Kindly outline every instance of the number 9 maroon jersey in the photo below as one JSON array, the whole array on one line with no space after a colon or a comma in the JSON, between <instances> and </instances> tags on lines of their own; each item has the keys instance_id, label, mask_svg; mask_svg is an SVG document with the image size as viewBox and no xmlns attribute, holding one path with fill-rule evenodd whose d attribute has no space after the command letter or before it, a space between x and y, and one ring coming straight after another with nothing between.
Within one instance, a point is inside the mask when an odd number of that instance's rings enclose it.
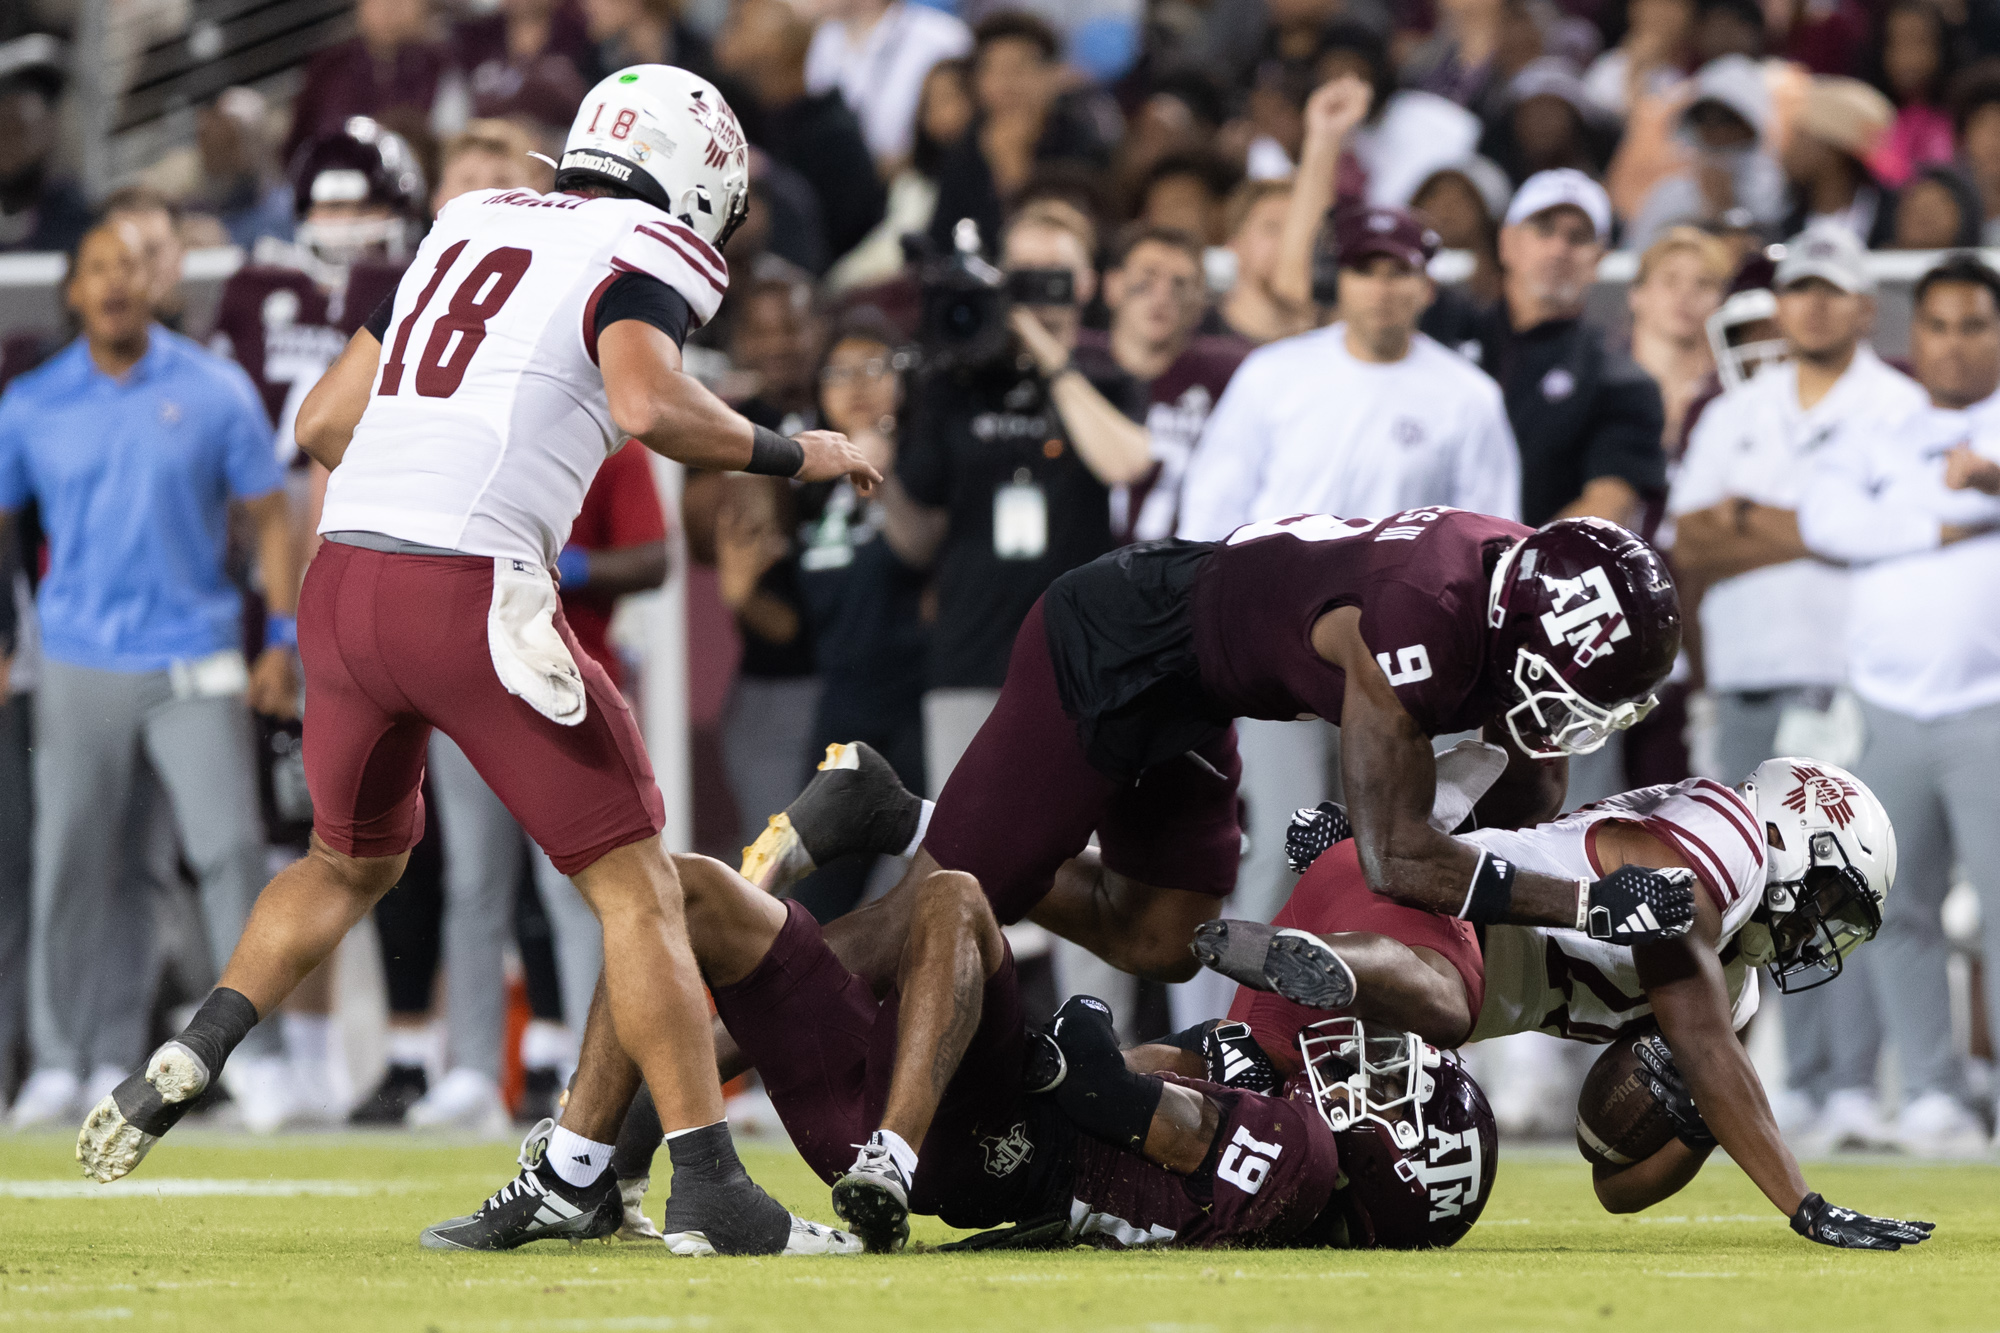
<instances>
[{"instance_id":1,"label":"number 9 maroon jersey","mask_svg":"<svg viewBox=\"0 0 2000 1333\"><path fill-rule=\"evenodd\" d=\"M624 441L611 419L596 352L596 303L619 273L638 272L657 278L680 295L698 324L712 317L727 289L727 268L721 256L692 230L644 201L515 190L476 191L450 201L421 245L397 290L372 394L343 460L329 482L320 532L365 530L424 545L552 567L601 462Z\"/></svg>"}]
</instances>

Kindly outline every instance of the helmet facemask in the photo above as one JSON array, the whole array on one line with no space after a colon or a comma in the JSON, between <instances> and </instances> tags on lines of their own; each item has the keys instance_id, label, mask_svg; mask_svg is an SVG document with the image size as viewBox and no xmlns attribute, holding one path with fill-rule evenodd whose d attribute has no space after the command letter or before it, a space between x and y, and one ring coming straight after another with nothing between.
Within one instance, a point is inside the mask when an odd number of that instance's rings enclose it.
<instances>
[{"instance_id":1,"label":"helmet facemask","mask_svg":"<svg viewBox=\"0 0 2000 1333\"><path fill-rule=\"evenodd\" d=\"M1436 1089L1432 1072L1442 1060L1438 1052L1410 1032L1370 1036L1360 1019L1344 1017L1324 1020L1302 1029L1297 1039L1315 1108L1332 1131L1345 1132L1368 1120L1387 1130L1393 1142L1406 1152L1424 1142L1424 1107Z\"/></svg>"},{"instance_id":2,"label":"helmet facemask","mask_svg":"<svg viewBox=\"0 0 2000 1333\"><path fill-rule=\"evenodd\" d=\"M1767 884L1765 899L1772 945L1770 972L1781 993L1796 993L1828 983L1842 972L1846 955L1878 933L1882 911L1870 893L1866 876L1851 864L1838 838L1830 833L1816 833L1810 838L1809 866L1802 880Z\"/></svg>"},{"instance_id":3,"label":"helmet facemask","mask_svg":"<svg viewBox=\"0 0 2000 1333\"><path fill-rule=\"evenodd\" d=\"M1540 760L1592 753L1602 747L1614 733L1633 727L1657 706L1657 696L1650 695L1642 702L1625 701L1607 708L1593 703L1575 690L1543 655L1524 646L1517 650L1512 682L1520 700L1503 715L1510 735L1524 754Z\"/></svg>"}]
</instances>

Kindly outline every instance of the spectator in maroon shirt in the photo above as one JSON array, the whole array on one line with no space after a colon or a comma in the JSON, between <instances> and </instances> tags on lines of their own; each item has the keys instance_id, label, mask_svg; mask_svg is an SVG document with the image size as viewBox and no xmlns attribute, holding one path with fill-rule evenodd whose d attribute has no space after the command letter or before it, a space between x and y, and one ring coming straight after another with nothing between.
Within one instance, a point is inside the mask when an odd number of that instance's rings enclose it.
<instances>
[{"instance_id":1,"label":"spectator in maroon shirt","mask_svg":"<svg viewBox=\"0 0 2000 1333\"><path fill-rule=\"evenodd\" d=\"M454 31L456 59L467 80L474 116L485 118L522 118L554 133L567 129L585 92L595 56L584 20L570 0L503 0L497 13L464 21Z\"/></svg>"},{"instance_id":2,"label":"spectator in maroon shirt","mask_svg":"<svg viewBox=\"0 0 2000 1333\"><path fill-rule=\"evenodd\" d=\"M1077 368L1129 417L1145 427L1153 464L1139 479L1113 488L1111 496L1113 538L1120 543L1169 537L1175 532L1181 480L1207 417L1251 345L1238 337L1194 337L1206 306L1202 242L1189 232L1137 223L1121 239L1104 278L1104 296L1111 313L1109 333L1080 330L1073 358Z\"/></svg>"},{"instance_id":3,"label":"spectator in maroon shirt","mask_svg":"<svg viewBox=\"0 0 2000 1333\"><path fill-rule=\"evenodd\" d=\"M307 62L304 85L294 103L292 125L285 147L286 159L309 137L338 130L348 118L357 114L394 122L399 127L427 123L441 82L452 61L449 45L439 40L427 0L358 0L354 10L358 36L317 53Z\"/></svg>"}]
</instances>

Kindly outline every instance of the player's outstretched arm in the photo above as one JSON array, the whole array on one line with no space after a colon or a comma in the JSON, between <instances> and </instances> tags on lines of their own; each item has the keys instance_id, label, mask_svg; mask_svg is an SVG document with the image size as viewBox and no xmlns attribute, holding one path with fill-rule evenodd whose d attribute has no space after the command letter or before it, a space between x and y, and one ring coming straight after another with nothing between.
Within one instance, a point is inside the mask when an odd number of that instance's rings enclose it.
<instances>
[{"instance_id":1,"label":"player's outstretched arm","mask_svg":"<svg viewBox=\"0 0 2000 1333\"><path fill-rule=\"evenodd\" d=\"M1436 792L1436 766L1430 739L1402 705L1359 632L1360 610L1345 606L1321 618L1312 633L1315 650L1345 672L1341 764L1360 861L1370 889L1397 902L1450 915L1468 916L1472 888L1487 859L1477 848L1439 832L1428 823ZM1512 872L1505 912L1490 919L1573 928L1578 924L1578 883L1523 871Z\"/></svg>"},{"instance_id":2,"label":"player's outstretched arm","mask_svg":"<svg viewBox=\"0 0 2000 1333\"><path fill-rule=\"evenodd\" d=\"M1721 966L1712 942L1718 936L1719 914L1704 894L1699 899L1696 927L1687 937L1634 949L1635 963L1678 1070L1685 1076L1686 1093L1703 1124L1775 1205L1790 1218L1794 1230L1817 1243L1843 1248L1893 1250L1927 1240L1933 1224L1865 1215L1831 1204L1807 1188L1797 1163L1779 1135L1759 1081L1743 1047L1734 1037Z\"/></svg>"},{"instance_id":3,"label":"player's outstretched arm","mask_svg":"<svg viewBox=\"0 0 2000 1333\"><path fill-rule=\"evenodd\" d=\"M828 431L807 431L790 442L763 432L681 369L680 349L665 332L640 320L620 320L602 329L597 344L613 424L662 456L690 465L720 471L749 471L819 482L847 476L866 495L883 478L844 435ZM772 444L787 455L781 463L771 455Z\"/></svg>"},{"instance_id":4,"label":"player's outstretched arm","mask_svg":"<svg viewBox=\"0 0 2000 1333\"><path fill-rule=\"evenodd\" d=\"M1789 1216L1808 1193L1797 1162L1781 1138L1756 1072L1735 1033L1726 983L1714 943L1720 937L1720 913L1707 892L1696 895L1695 926L1685 937L1634 948L1633 959L1660 1027L1693 1100L1711 1133L1774 1205Z\"/></svg>"},{"instance_id":5,"label":"player's outstretched arm","mask_svg":"<svg viewBox=\"0 0 2000 1333\"><path fill-rule=\"evenodd\" d=\"M338 358L303 399L295 418L294 433L301 451L330 471L338 466L371 397L382 346L374 334L365 328L355 331Z\"/></svg>"}]
</instances>

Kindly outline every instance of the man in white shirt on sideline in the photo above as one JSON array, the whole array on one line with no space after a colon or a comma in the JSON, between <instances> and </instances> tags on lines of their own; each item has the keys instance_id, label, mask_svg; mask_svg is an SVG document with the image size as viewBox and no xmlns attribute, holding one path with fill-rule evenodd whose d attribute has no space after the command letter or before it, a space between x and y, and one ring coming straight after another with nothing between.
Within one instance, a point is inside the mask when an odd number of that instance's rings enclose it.
<instances>
[{"instance_id":1,"label":"man in white shirt on sideline","mask_svg":"<svg viewBox=\"0 0 2000 1333\"><path fill-rule=\"evenodd\" d=\"M806 89L814 94L836 88L861 124L865 141L885 180L907 159L911 151L918 103L925 78L938 62L970 53L973 35L964 22L951 14L908 0L834 0L814 35L806 57Z\"/></svg>"},{"instance_id":2,"label":"man in white shirt on sideline","mask_svg":"<svg viewBox=\"0 0 2000 1333\"><path fill-rule=\"evenodd\" d=\"M1869 969L1885 1028L1897 1052L1906 1100L1895 1129L1905 1147L1923 1154L1981 1153L1987 1144L1983 1124L1961 1099L1964 1079L1953 1049L1946 977L1949 947L1939 919L1954 857L1980 894L1987 959L2000 959L2000 392L2000 276L1972 254L1959 254L1928 272L1914 287L1911 363L1931 402L1893 430L1859 435L1815 476L1798 507L1798 530L1809 550L1852 567L1847 653L1850 685L1860 699L1868 737L1855 771L1878 794L1896 829L1899 872ZM1989 1012L2000 1002L2000 968L1985 970Z\"/></svg>"},{"instance_id":3,"label":"man in white shirt on sideline","mask_svg":"<svg viewBox=\"0 0 2000 1333\"><path fill-rule=\"evenodd\" d=\"M1499 386L1468 361L1415 330L1435 293L1425 267L1439 245L1438 235L1402 208L1372 207L1348 211L1334 222L1340 275L1335 324L1268 344L1246 358L1209 418L1183 483L1178 537L1218 541L1243 524L1307 512L1376 519L1416 505L1437 504L1518 519L1520 463ZM1237 722L1251 837L1230 911L1267 922L1291 890L1282 844L1292 811L1330 795L1333 729L1245 720Z\"/></svg>"},{"instance_id":4,"label":"man in white shirt on sideline","mask_svg":"<svg viewBox=\"0 0 2000 1333\"><path fill-rule=\"evenodd\" d=\"M1800 538L1796 511L1800 498L1827 460L1860 441L1882 436L1929 401L1915 381L1883 363L1863 339L1875 315L1865 252L1850 230L1821 226L1792 239L1776 272L1777 323L1790 355L1709 405L1694 428L1667 506L1675 521L1674 555L1685 601L1698 604L1706 684L1717 710L1717 763L1724 774L1745 773L1778 754L1810 753L1831 763L1855 763L1855 739L1834 736L1853 705L1833 706L1846 677L1844 642L1849 589L1846 569L1813 557ZM1880 1032L1873 995L1860 971L1855 977L1783 999L1789 1087L1780 1122L1794 1134L1813 1128L1829 1147L1882 1140L1873 1091ZM1813 735L1832 749L1802 748Z\"/></svg>"}]
</instances>

